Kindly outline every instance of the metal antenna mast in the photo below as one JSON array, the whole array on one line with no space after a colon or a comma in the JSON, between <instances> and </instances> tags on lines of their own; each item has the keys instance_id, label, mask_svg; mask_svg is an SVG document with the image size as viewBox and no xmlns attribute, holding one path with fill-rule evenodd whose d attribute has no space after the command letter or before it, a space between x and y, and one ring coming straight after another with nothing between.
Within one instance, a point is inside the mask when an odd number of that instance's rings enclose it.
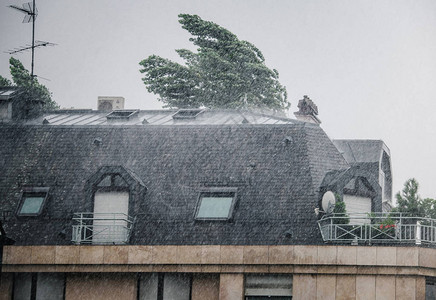
<instances>
[{"instance_id":1,"label":"metal antenna mast","mask_svg":"<svg viewBox=\"0 0 436 300\"><path fill-rule=\"evenodd\" d=\"M32 22L32 45L26 46L27 47L16 48L12 50L6 52L10 54L13 54L25 51L31 49L32 53L31 68L31 77L33 82L35 76L34 73L34 49L43 46L54 46L55 44L49 42L39 41L35 41L35 20L38 14L38 11L36 7L35 0L32 2L24 3L21 7L14 5L10 5L9 7L19 11L25 14L23 21L23 23L28 23Z\"/></svg>"}]
</instances>

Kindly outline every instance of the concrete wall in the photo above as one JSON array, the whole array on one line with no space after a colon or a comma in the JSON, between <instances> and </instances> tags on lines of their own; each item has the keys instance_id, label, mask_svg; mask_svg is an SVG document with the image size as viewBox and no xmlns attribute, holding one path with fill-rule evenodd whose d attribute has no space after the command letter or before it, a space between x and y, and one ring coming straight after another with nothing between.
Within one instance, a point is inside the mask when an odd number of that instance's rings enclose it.
<instances>
[{"instance_id":1,"label":"concrete wall","mask_svg":"<svg viewBox=\"0 0 436 300\"><path fill-rule=\"evenodd\" d=\"M263 270L270 272L268 268L273 269L279 266L296 267L319 265L325 267L335 267L349 266L364 267L371 266L385 270L389 267L424 268L428 269L424 275L436 277L436 249L416 247L351 246L243 246L229 246L210 245L205 246L4 246L3 272L20 272L26 266L30 269L35 270L30 265L38 266L40 272L51 272L43 268L56 266L58 272L67 272L73 270L80 273L80 266L84 267L84 271L91 272L90 267L95 266L95 271L101 271L105 265L114 270L116 265L120 268L116 271L128 270L137 271L130 266L145 266L150 268L145 272L160 271L161 266L152 271L151 266L167 265L173 271L177 271L179 266L192 266L194 271L210 273L221 272L225 273L229 267L240 273L248 269ZM179 272L188 272L180 269Z\"/></svg>"},{"instance_id":2,"label":"concrete wall","mask_svg":"<svg viewBox=\"0 0 436 300\"><path fill-rule=\"evenodd\" d=\"M221 274L220 277L219 300L243 300L244 296L244 274Z\"/></svg>"},{"instance_id":3,"label":"concrete wall","mask_svg":"<svg viewBox=\"0 0 436 300\"><path fill-rule=\"evenodd\" d=\"M104 274L68 274L66 280L65 300L82 299L106 300L115 299L136 300L137 294L137 279L136 274L122 274L108 273Z\"/></svg>"},{"instance_id":4,"label":"concrete wall","mask_svg":"<svg viewBox=\"0 0 436 300\"><path fill-rule=\"evenodd\" d=\"M66 289L67 299L73 299L79 296L99 295L103 299L115 299L120 295L127 299L136 297L136 274L153 272L162 273L192 273L192 296L194 300L205 299L241 300L244 295L244 274L253 273L293 274L293 299L425 299L425 276L436 277L436 249L416 247L349 246L232 246L205 246L5 246L3 272L66 272ZM10 288L6 280L0 288L7 293ZM100 272L98 276L88 274Z\"/></svg>"}]
</instances>

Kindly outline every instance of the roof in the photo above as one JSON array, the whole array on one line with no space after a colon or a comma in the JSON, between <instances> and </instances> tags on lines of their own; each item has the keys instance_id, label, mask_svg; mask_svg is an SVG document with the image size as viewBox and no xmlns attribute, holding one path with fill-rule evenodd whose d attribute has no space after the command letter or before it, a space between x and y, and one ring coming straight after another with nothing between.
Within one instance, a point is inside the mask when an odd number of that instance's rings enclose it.
<instances>
[{"instance_id":1,"label":"roof","mask_svg":"<svg viewBox=\"0 0 436 300\"><path fill-rule=\"evenodd\" d=\"M343 155L347 162L352 163L371 163L380 162L383 151L385 151L390 157L390 152L388 148L383 141L379 140L333 140L334 144Z\"/></svg>"},{"instance_id":2,"label":"roof","mask_svg":"<svg viewBox=\"0 0 436 300\"><path fill-rule=\"evenodd\" d=\"M104 117L101 113L92 111L87 113L58 113L43 117L52 121L43 126L40 119L23 124L0 124L0 185L1 209L16 211L24 186L40 186L51 187L43 214L37 218L18 218L14 216L4 223L5 231L19 244L71 244L72 213L92 211L93 205L86 187L89 179L106 166L122 166L136 180L146 187L146 194L130 207L130 212L136 219L131 242L135 244L238 244L242 245L311 244L323 243L313 211L318 201L318 189L325 174L332 170L348 168L347 163L320 126L280 117L244 112L205 111L194 120L183 120L184 124L197 126L183 126L171 117L177 111L138 111L138 119L148 118L149 124L122 122L116 126L109 126L103 118L101 125L92 124L84 119ZM228 221L194 221L194 215L200 191L206 187L230 187L238 190L233 218ZM74 114L78 119L70 119ZM84 123L78 123L81 117Z\"/></svg>"},{"instance_id":3,"label":"roof","mask_svg":"<svg viewBox=\"0 0 436 300\"><path fill-rule=\"evenodd\" d=\"M88 110L62 110L54 111L38 118L27 122L28 125L38 125L43 124L48 125L89 126L122 125L126 126L135 125L139 126L162 125L221 125L244 124L294 124L302 122L276 114L243 110L215 110L203 109L200 114L197 109L190 110L186 109L182 110L147 110L125 109L127 110L109 112ZM115 114L119 111L119 115Z\"/></svg>"},{"instance_id":4,"label":"roof","mask_svg":"<svg viewBox=\"0 0 436 300\"><path fill-rule=\"evenodd\" d=\"M14 87L0 87L0 101L3 100L8 100L13 98L18 93L19 89L20 88Z\"/></svg>"}]
</instances>

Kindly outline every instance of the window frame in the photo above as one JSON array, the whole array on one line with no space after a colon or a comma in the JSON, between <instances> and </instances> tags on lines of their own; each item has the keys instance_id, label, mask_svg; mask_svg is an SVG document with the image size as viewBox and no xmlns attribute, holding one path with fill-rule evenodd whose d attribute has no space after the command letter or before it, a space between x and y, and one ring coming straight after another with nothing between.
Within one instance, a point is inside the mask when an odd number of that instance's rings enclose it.
<instances>
[{"instance_id":1,"label":"window frame","mask_svg":"<svg viewBox=\"0 0 436 300\"><path fill-rule=\"evenodd\" d=\"M294 277L292 274L278 273L247 273L244 277L244 300L265 299L292 299L293 295L294 287Z\"/></svg>"},{"instance_id":2,"label":"window frame","mask_svg":"<svg viewBox=\"0 0 436 300\"><path fill-rule=\"evenodd\" d=\"M232 219L238 194L237 193L237 188L229 187L213 187L209 188L205 188L200 190L197 200L194 218L197 221L226 221ZM232 199L227 217L198 217L202 201L205 195L221 195L228 194L232 194Z\"/></svg>"},{"instance_id":3,"label":"window frame","mask_svg":"<svg viewBox=\"0 0 436 300\"><path fill-rule=\"evenodd\" d=\"M16 214L19 217L36 217L41 215L48 197L49 192L49 188L47 187L31 187L29 188L23 188L19 205ZM36 195L34 197L38 196L43 197L43 200L41 204L38 212L34 213L22 213L21 211L27 198L30 198L32 194Z\"/></svg>"}]
</instances>

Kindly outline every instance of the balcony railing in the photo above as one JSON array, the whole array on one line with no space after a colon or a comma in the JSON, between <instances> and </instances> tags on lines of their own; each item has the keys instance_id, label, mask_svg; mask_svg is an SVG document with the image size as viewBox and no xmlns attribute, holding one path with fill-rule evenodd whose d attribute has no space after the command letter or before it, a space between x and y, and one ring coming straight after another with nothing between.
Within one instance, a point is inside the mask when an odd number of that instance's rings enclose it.
<instances>
[{"instance_id":1,"label":"balcony railing","mask_svg":"<svg viewBox=\"0 0 436 300\"><path fill-rule=\"evenodd\" d=\"M4 211L0 211L0 221L8 221L12 216L12 211L6 210L2 210Z\"/></svg>"},{"instance_id":2,"label":"balcony railing","mask_svg":"<svg viewBox=\"0 0 436 300\"><path fill-rule=\"evenodd\" d=\"M353 213L346 216L335 214L325 215L317 222L322 235L324 242L331 242L359 244L390 243L436 244L436 219L407 216L400 213L379 213L361 214Z\"/></svg>"},{"instance_id":3,"label":"balcony railing","mask_svg":"<svg viewBox=\"0 0 436 300\"><path fill-rule=\"evenodd\" d=\"M128 244L134 223L134 218L122 213L76 213L73 215L72 238L72 242L76 244Z\"/></svg>"}]
</instances>

